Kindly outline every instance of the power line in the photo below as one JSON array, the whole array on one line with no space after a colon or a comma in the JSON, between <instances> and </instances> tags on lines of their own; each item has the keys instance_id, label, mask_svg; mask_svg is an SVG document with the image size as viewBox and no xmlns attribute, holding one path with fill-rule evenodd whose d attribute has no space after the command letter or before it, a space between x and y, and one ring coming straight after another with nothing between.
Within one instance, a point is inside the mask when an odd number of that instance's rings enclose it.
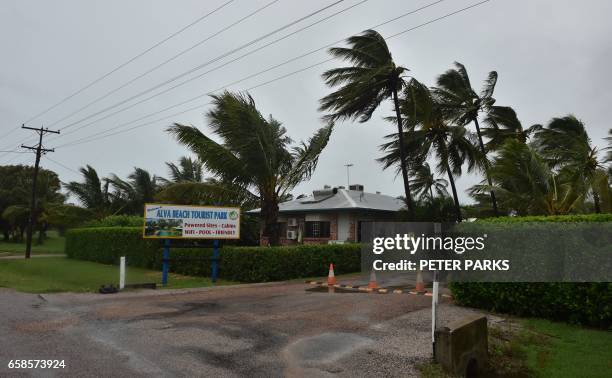
<instances>
[{"instance_id":1,"label":"power line","mask_svg":"<svg viewBox=\"0 0 612 378\"><path fill-rule=\"evenodd\" d=\"M344 38L339 40L332 42L320 47L292 58L251 75L245 77L223 86L218 89L199 95L170 107L166 108L166 110L173 108L203 97L229 86L237 84L275 69L323 50L336 44L344 42ZM131 108L170 91L206 74L221 68L233 61L229 61L199 75L195 77L186 80L164 90L117 110L80 127L80 129L90 126L98 122L109 118ZM402 14L378 24L370 27L371 30L398 20L409 15L413 14L442 2L446 0L438 0ZM129 99L122 101L124 103L140 95L139 94ZM257 51L269 45L265 45L253 51ZM69 132L64 135L68 135L73 132ZM140 93L146 93L146 91Z\"/></svg>"},{"instance_id":2,"label":"power line","mask_svg":"<svg viewBox=\"0 0 612 378\"><path fill-rule=\"evenodd\" d=\"M226 31L250 18L281 0L272 0L263 6L250 13L216 32L188 48L182 51L168 59L123 84L115 88L81 107L62 118L53 122L50 126L54 126L78 113L94 104L95 104L133 83L143 77L167 64L195 48ZM74 124L71 124L61 129L65 129Z\"/></svg>"},{"instance_id":3,"label":"power line","mask_svg":"<svg viewBox=\"0 0 612 378\"><path fill-rule=\"evenodd\" d=\"M270 42L256 49L254 49L227 62L217 66L196 76L184 81L180 83L130 105L108 114L105 116L83 125L62 135L65 136L86 128L98 122L111 117L122 112L147 101L160 95L168 92L196 79L200 78L214 71L215 71L265 48L281 41L300 32L349 10L370 0L363 0L359 2L316 21L284 36ZM72 125L69 125L61 130L64 130ZM441 0L436 2L437 3L446 0ZM122 102L124 103L130 100L129 99ZM153 114L161 113L159 111ZM322 50L321 48L316 51ZM176 106L184 104L182 103Z\"/></svg>"},{"instance_id":4,"label":"power line","mask_svg":"<svg viewBox=\"0 0 612 378\"><path fill-rule=\"evenodd\" d=\"M141 57L173 38L212 15L235 1L236 0L229 0L222 4L218 7L200 17L188 24L141 52L104 74L94 80L50 107L29 118L25 123L28 123L59 106L104 79ZM15 128L19 130L19 127Z\"/></svg>"},{"instance_id":5,"label":"power line","mask_svg":"<svg viewBox=\"0 0 612 378\"><path fill-rule=\"evenodd\" d=\"M224 53L204 63L190 69L163 82L157 84L132 96L122 100L116 103L78 120L70 123L62 127L62 130L72 127L86 120L101 114L107 111L115 108L141 96L173 82L185 76L197 71L234 53L252 45L294 25L327 9L345 0L340 0L309 14L293 21L254 39L238 47ZM189 79L175 86L158 93L156 96L165 93L197 78L201 76L197 76L197 77ZM133 106L143 102L142 101L132 105ZM223 66L229 64L229 62L222 65Z\"/></svg>"},{"instance_id":6,"label":"power line","mask_svg":"<svg viewBox=\"0 0 612 378\"><path fill-rule=\"evenodd\" d=\"M189 112L207 105L207 104L190 108L186 110L158 119L107 135L103 135L90 140L91 136L86 137L57 146L57 148L64 147L75 146L80 144L92 142L101 139L126 132L142 127L176 116ZM409 32L431 24L444 19L463 12L488 2L492 0L485 0L465 7L407 29L405 29L386 38L386 40L394 38ZM335 58L331 58L321 61L261 83L246 89L247 91L255 89L311 69L322 64L335 60ZM215 92L226 87L223 87L214 91L203 94L164 109L148 116L179 106ZM228 85L229 86L259 74L270 69L254 74ZM96 134L97 135L119 128L119 127L103 131ZM128 125L134 121L123 124ZM146 115L138 119L146 118Z\"/></svg>"},{"instance_id":7,"label":"power line","mask_svg":"<svg viewBox=\"0 0 612 378\"><path fill-rule=\"evenodd\" d=\"M82 173L78 171L72 168L71 168L64 164L49 157L46 159L70 171L75 173L80 176L81 174Z\"/></svg>"}]
</instances>

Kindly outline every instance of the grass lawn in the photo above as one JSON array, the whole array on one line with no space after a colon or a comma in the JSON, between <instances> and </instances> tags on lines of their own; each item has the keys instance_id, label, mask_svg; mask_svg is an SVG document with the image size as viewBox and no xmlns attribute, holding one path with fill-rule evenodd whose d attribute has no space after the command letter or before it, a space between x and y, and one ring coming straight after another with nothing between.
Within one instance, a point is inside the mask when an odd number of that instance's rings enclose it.
<instances>
[{"instance_id":1,"label":"grass lawn","mask_svg":"<svg viewBox=\"0 0 612 378\"><path fill-rule=\"evenodd\" d=\"M27 260L0 260L0 287L14 288L19 291L34 293L57 292L96 292L102 284L118 284L119 278L119 270L118 266L107 265L91 262L70 259L62 257L51 257ZM127 266L126 272L126 284L155 282L161 284L161 272ZM211 286L210 278L184 276L170 273L167 288L185 288ZM229 281L218 280L217 285L233 284Z\"/></svg>"},{"instance_id":2,"label":"grass lawn","mask_svg":"<svg viewBox=\"0 0 612 378\"><path fill-rule=\"evenodd\" d=\"M526 345L527 366L539 376L544 377L610 377L612 369L612 331L593 330L561 323L538 319L528 319L524 323L527 332L532 332L543 337L540 340L536 339Z\"/></svg>"},{"instance_id":3,"label":"grass lawn","mask_svg":"<svg viewBox=\"0 0 612 378\"><path fill-rule=\"evenodd\" d=\"M35 254L63 254L65 245L65 237L59 236L56 231L48 231L44 244L40 245L36 245L37 233L33 234L32 253ZM0 240L0 256L7 255L20 255L25 253L25 243L5 242Z\"/></svg>"}]
</instances>

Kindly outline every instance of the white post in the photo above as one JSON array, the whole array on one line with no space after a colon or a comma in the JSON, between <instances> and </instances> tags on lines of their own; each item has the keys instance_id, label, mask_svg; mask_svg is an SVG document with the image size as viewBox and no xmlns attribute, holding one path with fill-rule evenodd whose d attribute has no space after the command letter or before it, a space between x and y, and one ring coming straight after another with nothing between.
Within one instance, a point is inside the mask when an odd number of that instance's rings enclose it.
<instances>
[{"instance_id":1,"label":"white post","mask_svg":"<svg viewBox=\"0 0 612 378\"><path fill-rule=\"evenodd\" d=\"M124 289L125 285L125 256L122 256L120 259L120 272L119 289L122 290Z\"/></svg>"},{"instance_id":2,"label":"white post","mask_svg":"<svg viewBox=\"0 0 612 378\"><path fill-rule=\"evenodd\" d=\"M437 311L438 295L439 283L437 280L436 274L434 271L433 293L432 294L432 343L435 343L435 331L437 324Z\"/></svg>"}]
</instances>

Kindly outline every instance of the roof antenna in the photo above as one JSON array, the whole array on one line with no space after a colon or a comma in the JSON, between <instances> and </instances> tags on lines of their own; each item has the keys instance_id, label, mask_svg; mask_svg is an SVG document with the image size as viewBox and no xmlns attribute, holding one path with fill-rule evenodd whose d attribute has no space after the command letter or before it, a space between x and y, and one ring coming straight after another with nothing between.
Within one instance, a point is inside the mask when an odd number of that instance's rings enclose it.
<instances>
[{"instance_id":1,"label":"roof antenna","mask_svg":"<svg viewBox=\"0 0 612 378\"><path fill-rule=\"evenodd\" d=\"M348 163L344 165L346 167L347 171L347 190L350 190L350 171L349 169L355 165L351 163Z\"/></svg>"}]
</instances>

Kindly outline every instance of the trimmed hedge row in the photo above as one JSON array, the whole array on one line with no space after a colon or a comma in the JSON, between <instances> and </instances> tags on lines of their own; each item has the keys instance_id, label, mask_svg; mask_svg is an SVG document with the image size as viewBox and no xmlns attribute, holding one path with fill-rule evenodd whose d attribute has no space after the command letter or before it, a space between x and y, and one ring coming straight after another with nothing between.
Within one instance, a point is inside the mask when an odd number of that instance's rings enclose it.
<instances>
[{"instance_id":1,"label":"trimmed hedge row","mask_svg":"<svg viewBox=\"0 0 612 378\"><path fill-rule=\"evenodd\" d=\"M336 274L357 272L361 269L360 261L361 247L357 244L346 244L342 245L304 245L288 247L247 247L225 246L220 250L219 278L243 282L265 282L326 275L329 263L334 263ZM68 231L66 239L66 255L71 258L93 261L108 264L117 264L121 255L125 256L129 265L153 269L161 269L162 259L161 244L158 240L142 239L142 228L120 227L75 229ZM171 248L170 257L170 270L177 273L196 276L210 276L211 268L212 248Z\"/></svg>"},{"instance_id":2,"label":"trimmed hedge row","mask_svg":"<svg viewBox=\"0 0 612 378\"><path fill-rule=\"evenodd\" d=\"M605 328L612 328L612 283L488 283L456 282L449 285L454 298L458 304L493 311L523 316L533 316ZM477 221L474 225L490 223L495 224L504 224L511 229L516 223L539 222L612 222L612 214L591 214L587 215L547 216L510 217L489 218Z\"/></svg>"}]
</instances>

